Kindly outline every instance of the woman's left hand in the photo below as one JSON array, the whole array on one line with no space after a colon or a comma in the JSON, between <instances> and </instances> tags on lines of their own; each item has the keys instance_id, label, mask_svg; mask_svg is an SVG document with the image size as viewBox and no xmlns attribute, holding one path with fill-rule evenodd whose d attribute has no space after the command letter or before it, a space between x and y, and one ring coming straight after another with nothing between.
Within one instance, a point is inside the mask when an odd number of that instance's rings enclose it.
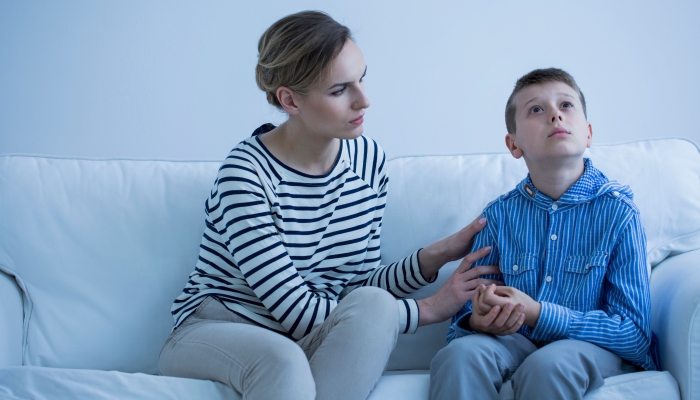
<instances>
[{"instance_id":1,"label":"woman's left hand","mask_svg":"<svg viewBox=\"0 0 700 400\"><path fill-rule=\"evenodd\" d=\"M460 259L466 256L471 251L474 236L486 226L486 219L480 216L459 231L447 237L424 248L418 253L420 267L424 276L431 279L440 268L446 263Z\"/></svg>"}]
</instances>

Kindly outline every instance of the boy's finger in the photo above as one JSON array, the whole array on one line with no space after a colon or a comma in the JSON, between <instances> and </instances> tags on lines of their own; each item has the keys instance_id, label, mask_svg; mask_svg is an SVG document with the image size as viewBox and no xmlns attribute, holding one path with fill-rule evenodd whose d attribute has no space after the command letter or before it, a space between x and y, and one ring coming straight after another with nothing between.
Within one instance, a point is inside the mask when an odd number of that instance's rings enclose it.
<instances>
[{"instance_id":1,"label":"boy's finger","mask_svg":"<svg viewBox=\"0 0 700 400\"><path fill-rule=\"evenodd\" d=\"M498 315L493 321L492 325L497 328L505 328L505 323L513 313L514 307L511 303L503 307L501 311Z\"/></svg>"},{"instance_id":2,"label":"boy's finger","mask_svg":"<svg viewBox=\"0 0 700 400\"><path fill-rule=\"evenodd\" d=\"M525 314L519 314L519 316L516 321L514 325L502 333L502 335L508 335L516 333L520 328L523 324L525 319Z\"/></svg>"},{"instance_id":3,"label":"boy's finger","mask_svg":"<svg viewBox=\"0 0 700 400\"><path fill-rule=\"evenodd\" d=\"M488 313L483 316L482 322L484 327L490 327L495 319L498 315L500 313L501 307L499 306L494 306Z\"/></svg>"},{"instance_id":4,"label":"boy's finger","mask_svg":"<svg viewBox=\"0 0 700 400\"><path fill-rule=\"evenodd\" d=\"M523 315L524 307L522 304L517 304L507 320L506 321L503 326L510 331L516 324L521 315ZM518 328L519 330L519 325Z\"/></svg>"}]
</instances>

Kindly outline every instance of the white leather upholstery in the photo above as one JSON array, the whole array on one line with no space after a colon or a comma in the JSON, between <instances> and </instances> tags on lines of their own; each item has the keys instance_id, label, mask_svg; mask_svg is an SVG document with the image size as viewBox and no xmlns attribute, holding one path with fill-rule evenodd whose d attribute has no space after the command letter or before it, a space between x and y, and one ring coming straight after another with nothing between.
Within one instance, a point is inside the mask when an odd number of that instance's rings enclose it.
<instances>
[{"instance_id":1,"label":"white leather upholstery","mask_svg":"<svg viewBox=\"0 0 700 400\"><path fill-rule=\"evenodd\" d=\"M684 399L700 397L700 249L669 258L653 270L651 282L652 304L652 327L659 336L661 358L663 369L670 371L677 380Z\"/></svg>"},{"instance_id":2,"label":"white leather upholstery","mask_svg":"<svg viewBox=\"0 0 700 400\"><path fill-rule=\"evenodd\" d=\"M13 278L0 271L0 367L17 366L22 365L22 346L23 324L23 314L21 293Z\"/></svg>"},{"instance_id":3,"label":"white leather upholstery","mask_svg":"<svg viewBox=\"0 0 700 400\"><path fill-rule=\"evenodd\" d=\"M203 204L221 162L62 159L49 157L1 156L0 161L0 271L16 277L16 282L0 274L0 390L20 390L21 382L30 382L39 393L61 380L68 383L67 393L90 390L92 382L109 390L94 398L123 398L120 387L161 384L163 377L153 376L159 352L172 325L169 309L193 268L203 227ZM647 232L650 267L672 256L656 268L652 277L653 325L661 340L664 366L674 375L685 398L700 397L698 356L700 321L697 317L700 294L699 257L700 235L700 154L691 142L667 138L612 146L596 146L589 152L595 166L612 178L631 186ZM514 187L526 174L525 164L506 154L401 157L390 161L389 199L382 234L382 257L388 263L459 229L478 216L486 203ZM415 335L401 335L387 367L391 371L418 370L382 378L372 395L373 399L425 398L428 382L426 373L433 355L445 344L446 323L420 328ZM635 394L635 398L678 398L674 380L666 372L625 375L626 383L608 379L601 389ZM454 262L442 269L437 282L416 292L412 297L422 298L436 291L456 266ZM188 394L191 388L203 383L171 383ZM23 368L5 367L18 364L21 351ZM213 399L219 389L208 388ZM81 369L80 374L71 374L68 369ZM106 374L95 370L124 372ZM22 289L21 305L18 287Z\"/></svg>"}]
</instances>

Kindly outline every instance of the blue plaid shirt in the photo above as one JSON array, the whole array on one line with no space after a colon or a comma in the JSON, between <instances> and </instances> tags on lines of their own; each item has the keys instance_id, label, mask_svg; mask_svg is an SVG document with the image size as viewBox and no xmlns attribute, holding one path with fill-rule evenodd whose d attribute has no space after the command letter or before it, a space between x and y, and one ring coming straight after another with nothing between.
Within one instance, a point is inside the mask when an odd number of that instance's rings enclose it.
<instances>
[{"instance_id":1,"label":"blue plaid shirt","mask_svg":"<svg viewBox=\"0 0 700 400\"><path fill-rule=\"evenodd\" d=\"M523 325L518 332L539 346L561 339L576 339L593 343L646 370L656 370L658 363L658 347L651 329L651 305L646 258L646 238L630 188L608 180L605 175L593 167L590 159L585 159L585 171L581 178L556 201L539 192L531 182L529 175L512 191L500 197L485 208L484 215L488 220L486 228L475 237L474 250L488 245L493 246L491 253L473 265L499 265L502 274L486 276L492 279L500 279L541 303L541 313L534 328ZM471 313L470 301L453 318L447 336L448 342L456 338L475 333L463 327Z\"/></svg>"}]
</instances>

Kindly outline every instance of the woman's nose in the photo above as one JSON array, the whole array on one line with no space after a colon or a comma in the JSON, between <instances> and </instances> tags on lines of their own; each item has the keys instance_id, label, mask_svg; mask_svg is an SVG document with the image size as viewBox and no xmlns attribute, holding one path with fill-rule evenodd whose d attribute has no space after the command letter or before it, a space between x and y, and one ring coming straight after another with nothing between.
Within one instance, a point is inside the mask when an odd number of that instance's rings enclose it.
<instances>
[{"instance_id":1,"label":"woman's nose","mask_svg":"<svg viewBox=\"0 0 700 400\"><path fill-rule=\"evenodd\" d=\"M364 87L360 87L358 91L357 92L357 96L358 96L354 103L356 109L365 109L369 107L370 106L370 102L368 98L365 93Z\"/></svg>"}]
</instances>

